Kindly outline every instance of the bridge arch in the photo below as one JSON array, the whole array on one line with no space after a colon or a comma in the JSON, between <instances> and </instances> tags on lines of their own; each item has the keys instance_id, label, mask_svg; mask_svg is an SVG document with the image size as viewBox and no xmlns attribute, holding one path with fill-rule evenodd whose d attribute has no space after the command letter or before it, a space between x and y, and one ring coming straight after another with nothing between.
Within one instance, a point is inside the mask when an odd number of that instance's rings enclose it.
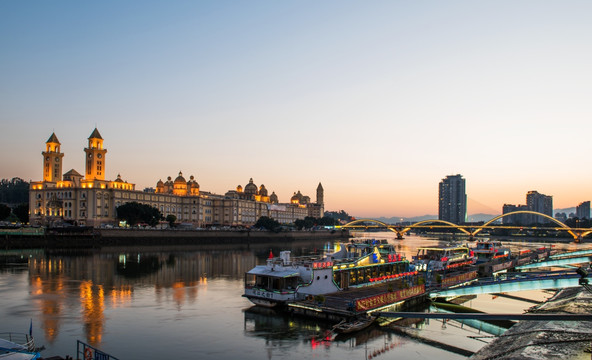
<instances>
[{"instance_id":1,"label":"bridge arch","mask_svg":"<svg viewBox=\"0 0 592 360\"><path fill-rule=\"evenodd\" d=\"M526 210L517 211L506 213L493 218L485 223L481 227L471 234L473 236L477 234L490 224L504 217L517 214L530 214L540 216L549 220L557 224L561 227L566 229L566 231L572 235L574 239L578 239L578 235L573 232L570 227L569 227L560 221L548 215L538 212Z\"/></svg>"},{"instance_id":2,"label":"bridge arch","mask_svg":"<svg viewBox=\"0 0 592 360\"><path fill-rule=\"evenodd\" d=\"M342 228L346 228L353 227L357 224L363 223L366 222L370 222L378 224L385 227L385 228L398 234L400 234L401 233L394 228L392 226L380 221L372 219L358 219L341 226Z\"/></svg>"},{"instance_id":3,"label":"bridge arch","mask_svg":"<svg viewBox=\"0 0 592 360\"><path fill-rule=\"evenodd\" d=\"M442 220L433 219L431 220L426 220L420 221L404 228L404 229L399 232L403 234L407 232L413 228L416 227L426 224L433 223L439 223L451 226L461 231L470 236L472 235L471 232L470 232L463 227L448 221Z\"/></svg>"}]
</instances>

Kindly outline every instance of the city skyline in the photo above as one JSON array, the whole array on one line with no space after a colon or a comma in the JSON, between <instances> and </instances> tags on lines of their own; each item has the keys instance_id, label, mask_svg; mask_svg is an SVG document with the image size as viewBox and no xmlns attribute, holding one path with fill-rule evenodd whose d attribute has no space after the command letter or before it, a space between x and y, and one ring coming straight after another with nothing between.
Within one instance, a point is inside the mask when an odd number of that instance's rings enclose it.
<instances>
[{"instance_id":1,"label":"city skyline","mask_svg":"<svg viewBox=\"0 0 592 360\"><path fill-rule=\"evenodd\" d=\"M57 3L3 2L0 6L0 44L5 51L0 59L0 118L3 128L0 137L0 178L20 177L28 181L41 181L42 150L47 139L54 131L62 144L64 170L84 170L83 140L95 126L104 134L109 161L104 178L114 180L119 175L141 188L154 186L163 176L194 175L202 188L220 194L251 178L275 191L284 202L297 190L313 195L319 181L325 188L326 210L345 210L356 216L416 216L438 213L438 182L447 175L462 174L466 181L468 213L501 213L503 203L522 203L526 192L534 190L553 196L554 208L573 207L591 198L590 177L580 154L587 153L592 73L588 66L591 56L592 24L587 20L592 4L585 2L472 3L468 1L411 3L299 2L174 2L80 3L68 1Z\"/></svg>"}]
</instances>

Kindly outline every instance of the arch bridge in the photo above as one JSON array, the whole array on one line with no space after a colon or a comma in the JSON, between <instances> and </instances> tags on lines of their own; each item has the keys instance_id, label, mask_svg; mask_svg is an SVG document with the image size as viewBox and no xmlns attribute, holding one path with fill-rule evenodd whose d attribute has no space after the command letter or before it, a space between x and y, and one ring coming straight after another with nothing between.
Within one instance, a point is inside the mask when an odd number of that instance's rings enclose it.
<instances>
[{"instance_id":1,"label":"arch bridge","mask_svg":"<svg viewBox=\"0 0 592 360\"><path fill-rule=\"evenodd\" d=\"M565 231L573 237L575 242L580 242L582 238L592 233L592 228L573 228L569 227L562 222L548 215L533 211L521 210L500 215L486 222L482 225L461 225L446 221L435 219L420 221L409 226L391 225L375 219L358 219L341 226L338 228L349 229L360 229L364 230L373 229L383 229L391 231L397 234L397 239L403 239L404 234L413 229L456 229L470 237L471 239L484 230L489 229L548 230L561 231ZM504 225L495 225L494 222L505 217L517 214L528 214L542 217L558 226L552 227L531 227Z\"/></svg>"}]
</instances>

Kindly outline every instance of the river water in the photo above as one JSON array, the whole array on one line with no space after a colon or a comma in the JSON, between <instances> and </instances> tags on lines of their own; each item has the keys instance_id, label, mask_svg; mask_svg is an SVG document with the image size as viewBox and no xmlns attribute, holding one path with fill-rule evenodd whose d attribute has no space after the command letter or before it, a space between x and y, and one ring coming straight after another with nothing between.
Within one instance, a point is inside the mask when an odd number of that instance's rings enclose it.
<instances>
[{"instance_id":1,"label":"river water","mask_svg":"<svg viewBox=\"0 0 592 360\"><path fill-rule=\"evenodd\" d=\"M83 341L121 359L366 359L373 358L422 359L465 359L467 351L476 351L501 330L449 321L409 322L408 326L413 336L404 335L387 327L375 327L348 337L325 341L323 336L332 324L287 315L253 307L250 302L241 296L243 289L243 274L257 264L264 264L270 250L275 254L290 248L295 256L322 251L327 244L311 241L302 243L195 247L180 246L139 248L117 247L86 251L56 250L20 250L0 251L0 333L9 331L27 333L32 321L32 330L37 346L45 346L41 356L76 356L76 340ZM492 312L521 312L550 296L551 292L539 291L518 294L526 300L488 295L480 296L466 304L477 309ZM366 237L387 238L408 258L415 254L418 246L445 244L445 240L432 237L407 236L405 240L395 240L390 233L365 233ZM526 241L510 245L515 248L538 247L544 245ZM587 245L568 244L559 246L570 250L583 248Z\"/></svg>"}]
</instances>

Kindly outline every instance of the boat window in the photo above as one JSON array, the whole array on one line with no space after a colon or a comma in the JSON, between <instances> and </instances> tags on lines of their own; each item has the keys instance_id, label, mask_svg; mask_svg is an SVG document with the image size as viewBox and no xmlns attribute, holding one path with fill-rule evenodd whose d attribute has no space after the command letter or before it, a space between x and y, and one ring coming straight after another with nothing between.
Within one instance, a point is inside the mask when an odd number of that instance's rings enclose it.
<instances>
[{"instance_id":1,"label":"boat window","mask_svg":"<svg viewBox=\"0 0 592 360\"><path fill-rule=\"evenodd\" d=\"M276 290L278 290L282 289L281 279L277 278L275 278L272 280L271 289Z\"/></svg>"},{"instance_id":2,"label":"boat window","mask_svg":"<svg viewBox=\"0 0 592 360\"><path fill-rule=\"evenodd\" d=\"M246 286L250 287L255 286L256 282L256 276L252 274L246 274L245 279L245 286Z\"/></svg>"}]
</instances>

